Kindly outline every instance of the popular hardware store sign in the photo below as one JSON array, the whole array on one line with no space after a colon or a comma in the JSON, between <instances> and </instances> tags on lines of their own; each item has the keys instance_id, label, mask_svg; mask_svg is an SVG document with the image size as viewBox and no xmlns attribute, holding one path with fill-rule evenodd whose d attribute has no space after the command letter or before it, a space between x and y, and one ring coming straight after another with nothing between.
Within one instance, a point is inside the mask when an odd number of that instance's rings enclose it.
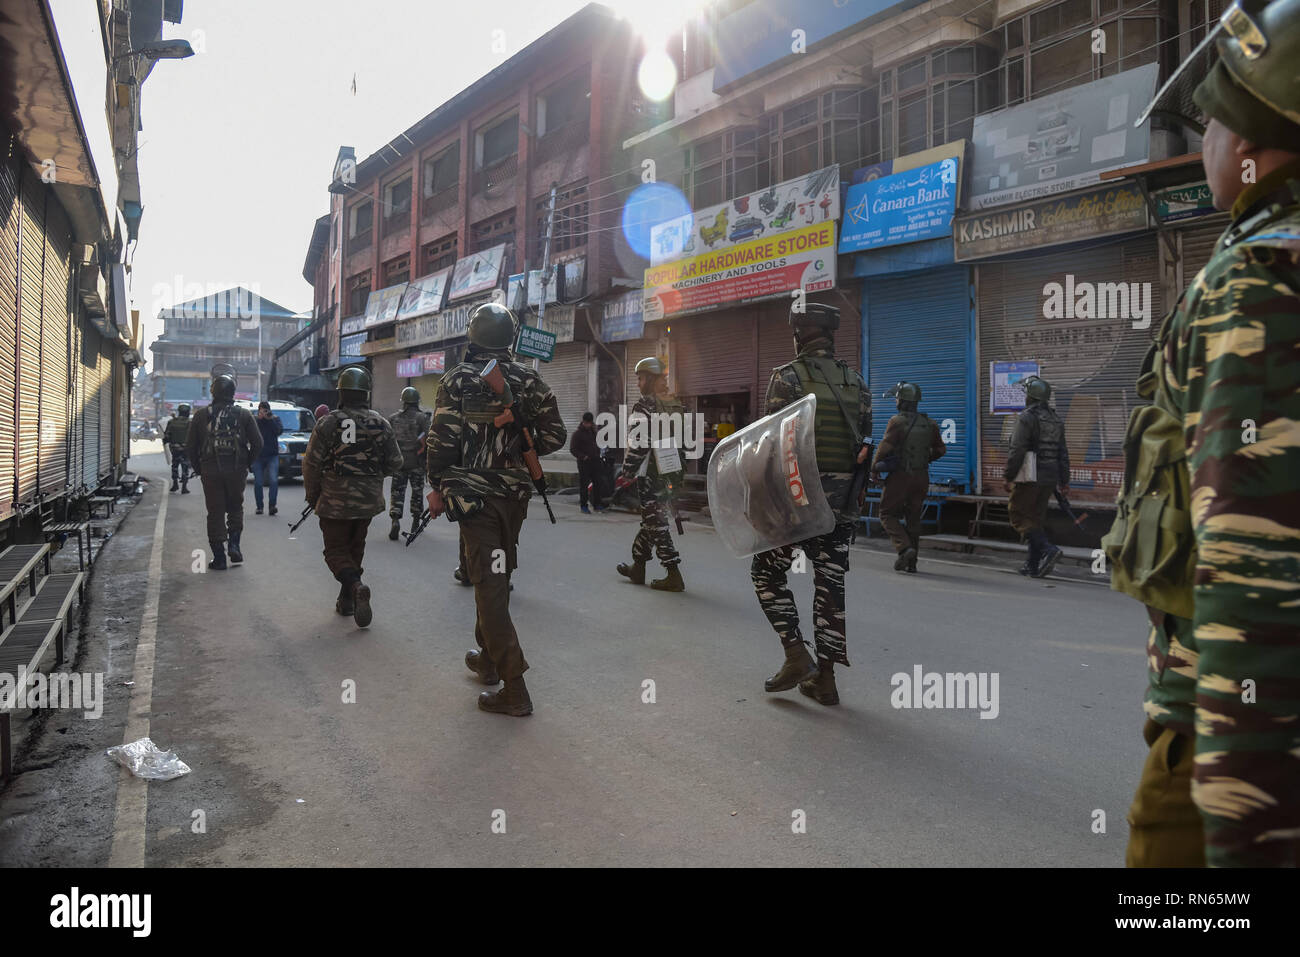
<instances>
[{"instance_id":1,"label":"popular hardware store sign","mask_svg":"<svg viewBox=\"0 0 1300 957\"><path fill-rule=\"evenodd\" d=\"M647 269L644 278L644 320L651 321L732 304L787 294L796 289L812 292L834 288L836 276L836 233L834 221L829 220L766 239L753 241Z\"/></svg>"}]
</instances>

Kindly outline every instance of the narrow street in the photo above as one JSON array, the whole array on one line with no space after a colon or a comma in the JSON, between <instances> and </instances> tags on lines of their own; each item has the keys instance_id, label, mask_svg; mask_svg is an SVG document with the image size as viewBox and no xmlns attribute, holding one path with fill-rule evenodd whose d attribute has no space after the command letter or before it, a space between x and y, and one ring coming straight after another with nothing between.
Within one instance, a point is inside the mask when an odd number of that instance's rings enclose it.
<instances>
[{"instance_id":1,"label":"narrow street","mask_svg":"<svg viewBox=\"0 0 1300 957\"><path fill-rule=\"evenodd\" d=\"M56 714L6 799L0 858L12 864L108 864L114 847L140 841L121 805L147 785L120 773L102 751L121 742L158 508L166 500L149 734L194 769L190 775L147 787L146 865L618 865L1115 866L1123 863L1128 806L1142 761L1143 622L1137 605L1095 583L1026 580L1000 566L958 563L927 550L915 577L892 572L892 554L854 549L848 599L851 668L837 671L843 705L826 709L795 691L768 696L761 685L782 660L779 645L755 601L745 562L731 558L710 528L689 523L682 544L687 593L664 594L623 582L612 568L627 555L637 522L628 514L581 515L573 497L555 498L556 527L536 503L524 528L511 609L528 659L535 715L519 720L477 711L478 685L461 661L473 641L473 593L455 584L456 528L439 520L410 549L388 540L386 515L372 523L364 575L375 593L375 624L363 631L333 612L337 587L323 565L319 527L312 518L290 539L287 527L303 507L300 483L281 485L278 516L254 516L251 483L246 498L245 565L223 573L194 573L194 551L205 548L202 494L168 495L161 454L138 447L131 466L152 482L94 569L82 670L107 672L108 701L101 721ZM976 710L892 708L890 677L918 665L927 671L998 673L998 715L985 721ZM808 615L812 582L795 575L801 612ZM792 833L795 809L806 812L806 833ZM1094 809L1105 811L1106 834L1093 833ZM654 703L642 702L645 681L654 681ZM355 682L355 703L344 703L346 682Z\"/></svg>"}]
</instances>

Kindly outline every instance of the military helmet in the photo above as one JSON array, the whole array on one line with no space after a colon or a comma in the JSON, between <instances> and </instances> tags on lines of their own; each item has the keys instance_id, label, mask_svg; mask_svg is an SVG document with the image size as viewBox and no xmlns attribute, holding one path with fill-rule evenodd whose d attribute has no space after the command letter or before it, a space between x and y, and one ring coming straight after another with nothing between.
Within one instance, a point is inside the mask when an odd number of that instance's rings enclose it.
<instances>
[{"instance_id":1,"label":"military helmet","mask_svg":"<svg viewBox=\"0 0 1300 957\"><path fill-rule=\"evenodd\" d=\"M922 397L922 393L921 388L917 384L901 380L898 384L890 388L884 395L886 397L895 397L901 402L919 402Z\"/></svg>"},{"instance_id":2,"label":"military helmet","mask_svg":"<svg viewBox=\"0 0 1300 957\"><path fill-rule=\"evenodd\" d=\"M1051 387L1047 381L1038 376L1029 376L1017 383L1019 387L1024 389L1029 402L1046 402L1050 399Z\"/></svg>"},{"instance_id":3,"label":"military helmet","mask_svg":"<svg viewBox=\"0 0 1300 957\"><path fill-rule=\"evenodd\" d=\"M181 403L177 408L177 414L182 417L188 416L191 412L191 408L189 404Z\"/></svg>"},{"instance_id":4,"label":"military helmet","mask_svg":"<svg viewBox=\"0 0 1300 957\"><path fill-rule=\"evenodd\" d=\"M355 391L369 394L371 390L371 378L369 373L364 367L353 366L344 369L339 376L337 385L338 391Z\"/></svg>"},{"instance_id":5,"label":"military helmet","mask_svg":"<svg viewBox=\"0 0 1300 957\"><path fill-rule=\"evenodd\" d=\"M1215 53L1235 82L1273 111L1295 123L1300 123L1300 102L1296 95L1296 63L1300 56L1300 0L1235 0L1216 24L1158 92L1136 122L1139 126L1153 113L1171 116L1199 131L1203 130L1197 105L1193 98L1196 88L1211 71L1216 61Z\"/></svg>"},{"instance_id":6,"label":"military helmet","mask_svg":"<svg viewBox=\"0 0 1300 957\"><path fill-rule=\"evenodd\" d=\"M832 333L839 327L839 311L836 307L824 304L814 303L807 303L798 312L793 305L789 315L790 324L797 334L801 331L808 332L820 330L828 334Z\"/></svg>"},{"instance_id":7,"label":"military helmet","mask_svg":"<svg viewBox=\"0 0 1300 957\"><path fill-rule=\"evenodd\" d=\"M664 374L664 368L663 363L657 356L645 357L637 363L635 367L635 372L638 376L643 373L659 376Z\"/></svg>"},{"instance_id":8,"label":"military helmet","mask_svg":"<svg viewBox=\"0 0 1300 957\"><path fill-rule=\"evenodd\" d=\"M405 405L418 405L421 397L417 389L413 387L406 387L401 394L401 402Z\"/></svg>"},{"instance_id":9,"label":"military helmet","mask_svg":"<svg viewBox=\"0 0 1300 957\"><path fill-rule=\"evenodd\" d=\"M470 343L483 349L498 350L509 349L513 345L516 333L516 321L512 311L497 302L488 302L476 306L470 314L466 334Z\"/></svg>"},{"instance_id":10,"label":"military helmet","mask_svg":"<svg viewBox=\"0 0 1300 957\"><path fill-rule=\"evenodd\" d=\"M212 398L216 400L233 400L235 396L236 386L235 378L231 375L223 372L214 376L211 382L210 391Z\"/></svg>"}]
</instances>

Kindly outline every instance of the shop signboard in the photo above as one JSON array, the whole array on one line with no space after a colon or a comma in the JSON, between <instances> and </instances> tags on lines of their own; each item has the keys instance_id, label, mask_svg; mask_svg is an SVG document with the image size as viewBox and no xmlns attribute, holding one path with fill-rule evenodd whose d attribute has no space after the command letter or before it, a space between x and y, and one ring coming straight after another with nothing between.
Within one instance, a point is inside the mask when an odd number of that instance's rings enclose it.
<instances>
[{"instance_id":1,"label":"shop signboard","mask_svg":"<svg viewBox=\"0 0 1300 957\"><path fill-rule=\"evenodd\" d=\"M367 341L367 333L363 332L357 334L341 336L340 341L340 357L344 359L349 358L360 358L363 354L361 349L362 345Z\"/></svg>"},{"instance_id":2,"label":"shop signboard","mask_svg":"<svg viewBox=\"0 0 1300 957\"><path fill-rule=\"evenodd\" d=\"M643 295L642 290L633 290L604 303L601 331L602 341L609 342L636 340L642 338L644 326Z\"/></svg>"},{"instance_id":3,"label":"shop signboard","mask_svg":"<svg viewBox=\"0 0 1300 957\"><path fill-rule=\"evenodd\" d=\"M990 413L996 415L1017 414L1026 407L1026 395L1024 390L1017 385L1025 379L1041 373L1038 361L994 361L990 362Z\"/></svg>"},{"instance_id":4,"label":"shop signboard","mask_svg":"<svg viewBox=\"0 0 1300 957\"><path fill-rule=\"evenodd\" d=\"M785 295L796 289L812 292L834 288L836 275L835 222L827 221L773 237L754 241L647 269L644 282L644 321L651 321L732 304Z\"/></svg>"},{"instance_id":5,"label":"shop signboard","mask_svg":"<svg viewBox=\"0 0 1300 957\"><path fill-rule=\"evenodd\" d=\"M957 159L949 158L936 163L851 186L848 191L839 250L841 254L861 251L881 246L900 244L943 237L950 234L956 207L959 176Z\"/></svg>"},{"instance_id":6,"label":"shop signboard","mask_svg":"<svg viewBox=\"0 0 1300 957\"><path fill-rule=\"evenodd\" d=\"M555 335L538 328L525 325L521 327L515 351L518 356L535 358L549 362L553 356L556 339Z\"/></svg>"},{"instance_id":7,"label":"shop signboard","mask_svg":"<svg viewBox=\"0 0 1300 957\"><path fill-rule=\"evenodd\" d=\"M365 314L355 316L346 318L341 321L340 331L342 335L352 335L364 331L366 327Z\"/></svg>"},{"instance_id":8,"label":"shop signboard","mask_svg":"<svg viewBox=\"0 0 1300 957\"><path fill-rule=\"evenodd\" d=\"M423 375L423 360L419 357L409 357L411 358L397 360L396 365L396 378L414 378Z\"/></svg>"},{"instance_id":9,"label":"shop signboard","mask_svg":"<svg viewBox=\"0 0 1300 957\"><path fill-rule=\"evenodd\" d=\"M425 354L420 357L422 361L423 371L424 374L441 374L445 371L446 351L440 351L433 353Z\"/></svg>"},{"instance_id":10,"label":"shop signboard","mask_svg":"<svg viewBox=\"0 0 1300 957\"><path fill-rule=\"evenodd\" d=\"M505 243L491 248L474 253L456 262L447 296L448 300L453 301L492 289L498 284L504 259Z\"/></svg>"},{"instance_id":11,"label":"shop signboard","mask_svg":"<svg viewBox=\"0 0 1300 957\"><path fill-rule=\"evenodd\" d=\"M408 285L407 283L401 283L371 292L368 297L365 315L365 325L367 329L395 321L404 294Z\"/></svg>"},{"instance_id":12,"label":"shop signboard","mask_svg":"<svg viewBox=\"0 0 1300 957\"><path fill-rule=\"evenodd\" d=\"M436 272L410 282L401 301L396 318L402 320L428 314L437 311L442 307L448 280L453 267L447 267Z\"/></svg>"},{"instance_id":13,"label":"shop signboard","mask_svg":"<svg viewBox=\"0 0 1300 957\"><path fill-rule=\"evenodd\" d=\"M1099 187L1080 194L1044 200L1005 210L987 211L956 217L953 229L956 261L963 261L996 256L1028 249L1035 249L1139 230L1147 229L1147 208L1139 187L1131 182L1118 185Z\"/></svg>"},{"instance_id":14,"label":"shop signboard","mask_svg":"<svg viewBox=\"0 0 1300 957\"><path fill-rule=\"evenodd\" d=\"M1176 222L1208 215L1218 212L1214 207L1212 193L1206 181L1188 185L1160 190L1154 194L1159 220L1164 223Z\"/></svg>"},{"instance_id":15,"label":"shop signboard","mask_svg":"<svg viewBox=\"0 0 1300 957\"><path fill-rule=\"evenodd\" d=\"M437 313L418 317L398 323L395 328L395 347L400 348L409 348L421 345L455 338L465 335L470 313L481 301L461 303Z\"/></svg>"},{"instance_id":16,"label":"shop signboard","mask_svg":"<svg viewBox=\"0 0 1300 957\"><path fill-rule=\"evenodd\" d=\"M1148 160L1151 124L1135 127L1135 121L1155 93L1159 66L1152 63L975 118L972 137L973 148L970 166L969 207L975 209L1034 200L1097 183L1104 171L1141 164Z\"/></svg>"},{"instance_id":17,"label":"shop signboard","mask_svg":"<svg viewBox=\"0 0 1300 957\"><path fill-rule=\"evenodd\" d=\"M838 219L840 215L839 165L833 165L814 172L660 224L651 228L651 265L657 266L686 257L697 257L710 252L717 252L751 241Z\"/></svg>"},{"instance_id":18,"label":"shop signboard","mask_svg":"<svg viewBox=\"0 0 1300 957\"><path fill-rule=\"evenodd\" d=\"M576 318L576 307L572 305L555 305L547 308L544 315L539 322L539 327L555 335L558 343L574 342Z\"/></svg>"}]
</instances>

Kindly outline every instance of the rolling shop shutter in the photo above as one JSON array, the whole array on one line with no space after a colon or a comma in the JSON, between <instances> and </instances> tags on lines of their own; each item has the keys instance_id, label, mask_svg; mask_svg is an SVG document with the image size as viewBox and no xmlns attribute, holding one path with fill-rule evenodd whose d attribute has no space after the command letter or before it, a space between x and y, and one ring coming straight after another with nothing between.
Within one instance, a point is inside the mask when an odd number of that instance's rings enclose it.
<instances>
[{"instance_id":1,"label":"rolling shop shutter","mask_svg":"<svg viewBox=\"0 0 1300 957\"><path fill-rule=\"evenodd\" d=\"M100 467L99 423L100 413L100 382L98 363L100 335L86 323L81 323L80 364L79 369L82 412L80 422L83 456L81 482L87 492L92 491L97 487Z\"/></svg>"},{"instance_id":2,"label":"rolling shop shutter","mask_svg":"<svg viewBox=\"0 0 1300 957\"><path fill-rule=\"evenodd\" d=\"M97 378L99 386L99 414L98 423L100 458L98 479L102 480L114 470L115 464L113 457L112 434L114 407L112 388L111 360L113 353L112 342L106 337L100 337L97 361Z\"/></svg>"},{"instance_id":3,"label":"rolling shop shutter","mask_svg":"<svg viewBox=\"0 0 1300 957\"><path fill-rule=\"evenodd\" d=\"M869 280L866 285L868 321L869 384L872 394L872 434L877 443L883 438L888 421L897 411L895 400L881 394L903 379L917 383L922 389L921 410L942 426L950 418L955 426L955 441L948 446L945 456L930 466L930 477L933 484L952 483L966 491L974 486L975 416L972 359L973 326L969 269L961 265L929 271L922 276Z\"/></svg>"},{"instance_id":4,"label":"rolling shop shutter","mask_svg":"<svg viewBox=\"0 0 1300 957\"><path fill-rule=\"evenodd\" d=\"M82 331L81 323L75 319L69 328L69 347L70 403L68 435L70 451L68 481L70 490L76 492L83 483L84 461L84 437L82 425L84 410L83 373L80 360Z\"/></svg>"},{"instance_id":5,"label":"rolling shop shutter","mask_svg":"<svg viewBox=\"0 0 1300 957\"><path fill-rule=\"evenodd\" d=\"M0 520L6 519L12 510L15 487L15 418L16 414L15 359L17 336L17 274L19 234L21 215L18 203L18 163L17 159L0 164Z\"/></svg>"},{"instance_id":6,"label":"rolling shop shutter","mask_svg":"<svg viewBox=\"0 0 1300 957\"><path fill-rule=\"evenodd\" d=\"M587 411L598 412L588 407L588 359L587 342L556 344L552 362L539 362L539 374L550 388L554 395L569 438L573 435ZM576 460L568 453L568 437L559 450L546 457L549 465L552 461L559 465L576 468Z\"/></svg>"},{"instance_id":7,"label":"rolling shop shutter","mask_svg":"<svg viewBox=\"0 0 1300 957\"><path fill-rule=\"evenodd\" d=\"M758 403L753 396L756 390L754 330L756 309L746 308L738 314L691 317L673 321L671 361L676 378L675 390L681 397L746 392L750 393L749 417L751 421Z\"/></svg>"},{"instance_id":8,"label":"rolling shop shutter","mask_svg":"<svg viewBox=\"0 0 1300 957\"><path fill-rule=\"evenodd\" d=\"M68 384L69 270L71 250L71 234L66 215L56 201L49 201L47 209L43 271L43 299L41 333L41 390L39 456L39 487L45 497L65 492L69 484L68 414L69 410Z\"/></svg>"},{"instance_id":9,"label":"rolling shop shutter","mask_svg":"<svg viewBox=\"0 0 1300 957\"><path fill-rule=\"evenodd\" d=\"M1155 237L1149 236L1032 258L982 265L978 267L981 484L988 494L1002 494L1007 448L1017 416L988 413L991 361L1038 360L1042 374L1053 386L1052 404L1063 420L1071 460L1073 497L1081 501L1114 501L1123 474L1123 441L1128 415L1139 402L1134 387L1143 358L1164 313ZM1076 282L1146 284L1150 292L1150 325L1136 330L1132 318L1072 318L1048 319L1043 316L1047 283L1065 283L1068 273Z\"/></svg>"},{"instance_id":10,"label":"rolling shop shutter","mask_svg":"<svg viewBox=\"0 0 1300 957\"><path fill-rule=\"evenodd\" d=\"M21 504L30 503L37 494L40 426L41 360L41 315L43 294L42 265L45 249L44 236L45 201L36 178L24 169L21 179L22 209L19 274L19 330L17 383L19 407L17 445L17 484L16 501Z\"/></svg>"},{"instance_id":11,"label":"rolling shop shutter","mask_svg":"<svg viewBox=\"0 0 1300 957\"><path fill-rule=\"evenodd\" d=\"M1178 231L1181 269L1179 284L1180 291L1187 288L1200 271L1208 262L1220 236L1230 221L1229 216L1211 216L1213 223L1206 223Z\"/></svg>"}]
</instances>

